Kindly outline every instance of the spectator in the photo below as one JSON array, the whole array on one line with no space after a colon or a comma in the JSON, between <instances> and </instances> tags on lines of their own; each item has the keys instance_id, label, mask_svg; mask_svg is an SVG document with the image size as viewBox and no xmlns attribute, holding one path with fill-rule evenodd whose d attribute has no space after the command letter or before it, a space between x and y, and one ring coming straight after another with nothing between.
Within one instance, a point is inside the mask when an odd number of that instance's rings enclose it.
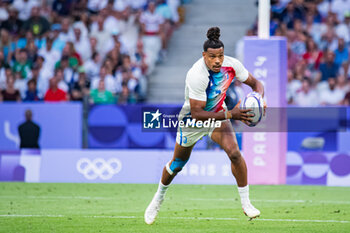
<instances>
[{"instance_id":1,"label":"spectator","mask_svg":"<svg viewBox=\"0 0 350 233\"><path fill-rule=\"evenodd\" d=\"M89 50L91 51L91 55L92 54L96 53L99 54L98 45L97 47L98 43L98 42L96 38L92 36L91 36L89 40Z\"/></svg>"},{"instance_id":2,"label":"spectator","mask_svg":"<svg viewBox=\"0 0 350 233\"><path fill-rule=\"evenodd\" d=\"M76 101L82 101L84 96L90 95L89 94L89 92L90 82L87 80L86 75L83 69L80 69L79 72L79 77L77 82L75 82L70 94L71 94L71 100Z\"/></svg>"},{"instance_id":3,"label":"spectator","mask_svg":"<svg viewBox=\"0 0 350 233\"><path fill-rule=\"evenodd\" d=\"M56 13L61 16L68 16L70 13L70 9L72 8L73 0L54 0L52 4L52 11Z\"/></svg>"},{"instance_id":4,"label":"spectator","mask_svg":"<svg viewBox=\"0 0 350 233\"><path fill-rule=\"evenodd\" d=\"M118 19L120 16L120 14L117 13L113 11L112 6L111 7L110 5L105 7L99 12L99 16L101 16L103 20L103 30L107 31L109 33L113 33L111 32L115 30L119 31L119 21L117 18L117 14L118 14ZM95 23L94 22L91 26L91 31L95 31L97 24ZM119 0L120 3L121 0ZM117 2L116 0L115 2Z\"/></svg>"},{"instance_id":5,"label":"spectator","mask_svg":"<svg viewBox=\"0 0 350 233\"><path fill-rule=\"evenodd\" d=\"M135 54L134 52L133 60L141 69L142 70L142 74L144 74L144 75L148 73L147 56L144 52L143 48L143 44L142 40L140 40L137 42L137 46Z\"/></svg>"},{"instance_id":6,"label":"spectator","mask_svg":"<svg viewBox=\"0 0 350 233\"><path fill-rule=\"evenodd\" d=\"M139 82L142 78L143 80L141 69L131 62L130 56L126 55L123 56L121 71L117 72L117 76L116 78L120 83L125 82L129 88L130 92L134 93L140 91Z\"/></svg>"},{"instance_id":7,"label":"spectator","mask_svg":"<svg viewBox=\"0 0 350 233\"><path fill-rule=\"evenodd\" d=\"M26 109L25 115L26 121L20 125L19 124L18 131L20 138L20 148L40 148L39 146L40 128L37 124L32 121L32 111L28 109L27 111Z\"/></svg>"},{"instance_id":8,"label":"spectator","mask_svg":"<svg viewBox=\"0 0 350 233\"><path fill-rule=\"evenodd\" d=\"M147 5L147 0L132 0L134 1L130 1L130 5L131 9L135 10L134 11L142 9L145 9Z\"/></svg>"},{"instance_id":9,"label":"spectator","mask_svg":"<svg viewBox=\"0 0 350 233\"><path fill-rule=\"evenodd\" d=\"M336 88L344 92L345 93L349 92L350 90L350 83L344 75L338 75L337 80L337 84Z\"/></svg>"},{"instance_id":10,"label":"spectator","mask_svg":"<svg viewBox=\"0 0 350 233\"><path fill-rule=\"evenodd\" d=\"M343 65L343 63L347 62L349 58L349 54L348 49L345 45L345 42L343 38L339 38L338 41L338 48L334 51L335 55L335 61L334 61L339 67Z\"/></svg>"},{"instance_id":11,"label":"spectator","mask_svg":"<svg viewBox=\"0 0 350 233\"><path fill-rule=\"evenodd\" d=\"M307 10L306 15L311 15L313 20L314 25L315 24L318 24L322 22L322 17L320 13L317 8L317 4L315 2L309 1L307 4Z\"/></svg>"},{"instance_id":12,"label":"spectator","mask_svg":"<svg viewBox=\"0 0 350 233\"><path fill-rule=\"evenodd\" d=\"M350 92L348 92L345 96L343 102L344 105L346 106L350 106Z\"/></svg>"},{"instance_id":13,"label":"spectator","mask_svg":"<svg viewBox=\"0 0 350 233\"><path fill-rule=\"evenodd\" d=\"M110 74L107 73L107 68L106 66L102 66L100 70L100 72L99 76L93 78L91 84L90 88L91 90L98 89L98 87L101 79L102 80L103 80L105 85L105 89L113 94L114 94L118 91L120 91L120 89L117 89L117 86L114 77Z\"/></svg>"},{"instance_id":14,"label":"spectator","mask_svg":"<svg viewBox=\"0 0 350 233\"><path fill-rule=\"evenodd\" d=\"M30 75L31 71L31 67L32 65L28 59L27 51L25 49L21 49L18 55L17 57L16 55L16 60L12 68L13 70L13 72L20 72L22 80L23 79L28 79L28 78Z\"/></svg>"},{"instance_id":15,"label":"spectator","mask_svg":"<svg viewBox=\"0 0 350 233\"><path fill-rule=\"evenodd\" d=\"M291 30L290 29L287 33L288 42L290 43L290 47L293 52L300 57L306 52L305 39L305 37L301 34L303 33L296 33L295 31Z\"/></svg>"},{"instance_id":16,"label":"spectator","mask_svg":"<svg viewBox=\"0 0 350 233\"><path fill-rule=\"evenodd\" d=\"M350 42L350 10L345 12L344 17L345 17L344 22L341 23L337 25L335 29L336 33L340 38L344 38L345 42L348 43Z\"/></svg>"},{"instance_id":17,"label":"spectator","mask_svg":"<svg viewBox=\"0 0 350 233\"><path fill-rule=\"evenodd\" d=\"M131 7L127 7L121 14L120 18L118 22L118 27L120 30L120 34L121 32L120 38L125 48L128 52L130 54L131 54L136 51L137 42L139 37L138 34L140 30L140 27L139 20L141 12L137 10L137 13L132 13L132 11Z\"/></svg>"},{"instance_id":18,"label":"spectator","mask_svg":"<svg viewBox=\"0 0 350 233\"><path fill-rule=\"evenodd\" d=\"M90 95L91 97L92 103L97 104L110 104L115 103L115 99L112 93L109 91L105 89L105 83L104 79L100 79L98 83L98 88L92 90Z\"/></svg>"},{"instance_id":19,"label":"spectator","mask_svg":"<svg viewBox=\"0 0 350 233\"><path fill-rule=\"evenodd\" d=\"M123 83L122 86L122 90L118 99L118 104L136 103L136 99L134 95L130 91L128 87L127 83Z\"/></svg>"},{"instance_id":20,"label":"spectator","mask_svg":"<svg viewBox=\"0 0 350 233\"><path fill-rule=\"evenodd\" d=\"M82 36L81 31L81 29L77 26L73 28L74 32L74 35L72 41L77 52L81 57L82 60L84 61L88 60L91 56L91 51L89 48L89 41L87 37L86 36Z\"/></svg>"},{"instance_id":21,"label":"spectator","mask_svg":"<svg viewBox=\"0 0 350 233\"><path fill-rule=\"evenodd\" d=\"M310 70L314 71L318 69L321 62L321 59L323 55L322 51L318 50L316 43L314 42L312 38L308 38L306 42L306 52L303 56L303 58L305 61L307 65Z\"/></svg>"},{"instance_id":22,"label":"spectator","mask_svg":"<svg viewBox=\"0 0 350 233\"><path fill-rule=\"evenodd\" d=\"M20 102L21 100L21 98L19 90L15 89L14 85L15 81L13 75L9 75L8 77L7 75L6 89L1 91L0 100L3 101L15 101Z\"/></svg>"},{"instance_id":23,"label":"spectator","mask_svg":"<svg viewBox=\"0 0 350 233\"><path fill-rule=\"evenodd\" d=\"M25 96L25 92L27 88L27 85L28 79L24 79L21 77L21 73L19 72L14 72L14 76L15 80L14 87L15 89L19 90L21 98L23 99Z\"/></svg>"},{"instance_id":24,"label":"spectator","mask_svg":"<svg viewBox=\"0 0 350 233\"><path fill-rule=\"evenodd\" d=\"M89 37L89 33L90 27L92 20L87 12L80 12L80 14L76 16L75 17L75 21L72 26L72 30L75 28L79 28L81 32L81 36L84 37L88 38ZM72 37L74 32L72 31L72 33L71 31Z\"/></svg>"},{"instance_id":25,"label":"spectator","mask_svg":"<svg viewBox=\"0 0 350 233\"><path fill-rule=\"evenodd\" d=\"M108 2L108 0L88 0L87 5L88 10L93 14L97 14L101 9L105 8Z\"/></svg>"},{"instance_id":26,"label":"spectator","mask_svg":"<svg viewBox=\"0 0 350 233\"><path fill-rule=\"evenodd\" d=\"M59 77L59 88L67 92L69 88L69 86L73 85L76 80L77 82L78 76L78 75L76 72L77 67L76 66L72 68L69 63L71 61L70 60L67 56L63 56L59 63L60 64L56 66L56 73L58 73Z\"/></svg>"},{"instance_id":27,"label":"spectator","mask_svg":"<svg viewBox=\"0 0 350 233\"><path fill-rule=\"evenodd\" d=\"M64 69L62 68L57 68L55 71L55 77L58 83L58 88L62 90L67 93L68 93L69 89L69 82L66 82L65 80ZM71 82L74 83L74 80L73 77ZM61 63L67 63L65 62L61 61L63 62Z\"/></svg>"},{"instance_id":28,"label":"spectator","mask_svg":"<svg viewBox=\"0 0 350 233\"><path fill-rule=\"evenodd\" d=\"M92 80L92 78L98 76L100 71L101 62L101 58L99 54L96 52L94 52L91 58L92 59L90 59L84 63L84 69L88 80Z\"/></svg>"},{"instance_id":29,"label":"spectator","mask_svg":"<svg viewBox=\"0 0 350 233\"><path fill-rule=\"evenodd\" d=\"M108 53L106 58L104 64L108 69L108 73L115 73L115 72L122 64L122 55L120 52L120 43L116 43L116 46Z\"/></svg>"},{"instance_id":30,"label":"spectator","mask_svg":"<svg viewBox=\"0 0 350 233\"><path fill-rule=\"evenodd\" d=\"M306 64L304 60L300 60L295 66L294 71L294 78L301 81L305 78L303 77L309 77L310 79L311 75L310 70L308 70Z\"/></svg>"},{"instance_id":31,"label":"spectator","mask_svg":"<svg viewBox=\"0 0 350 233\"><path fill-rule=\"evenodd\" d=\"M29 19L31 15L31 11L33 7L35 7L39 6L39 2L36 0L14 0L13 5L13 7L17 9L19 13L19 19L23 21L25 21Z\"/></svg>"},{"instance_id":32,"label":"spectator","mask_svg":"<svg viewBox=\"0 0 350 233\"><path fill-rule=\"evenodd\" d=\"M304 26L304 30L310 35L317 44L320 43L322 34L321 29L321 21L316 23L314 21L314 15L310 13L309 12L306 16L306 22Z\"/></svg>"},{"instance_id":33,"label":"spectator","mask_svg":"<svg viewBox=\"0 0 350 233\"><path fill-rule=\"evenodd\" d=\"M61 25L59 24L53 24L51 27L51 32L49 33L49 37L51 37L53 41L52 48L60 53L62 53L63 50L65 46L66 42L60 38L61 29Z\"/></svg>"},{"instance_id":34,"label":"spectator","mask_svg":"<svg viewBox=\"0 0 350 233\"><path fill-rule=\"evenodd\" d=\"M30 41L34 41L35 43L39 41L40 40L35 40L35 39L31 31L27 31L25 32L22 30L20 34L17 36L19 37L17 41L14 44L15 48L17 49L21 49L26 48L28 42ZM24 33L25 35L22 34Z\"/></svg>"},{"instance_id":35,"label":"spectator","mask_svg":"<svg viewBox=\"0 0 350 233\"><path fill-rule=\"evenodd\" d=\"M293 69L296 65L299 60L298 55L296 54L292 51L290 43L288 43L287 46L288 47L287 50L287 55L288 65L288 69Z\"/></svg>"},{"instance_id":36,"label":"spectator","mask_svg":"<svg viewBox=\"0 0 350 233\"><path fill-rule=\"evenodd\" d=\"M343 63L343 65L344 66L340 67L339 74L343 75L347 78L350 79L350 60L346 61L348 62Z\"/></svg>"},{"instance_id":37,"label":"spectator","mask_svg":"<svg viewBox=\"0 0 350 233\"><path fill-rule=\"evenodd\" d=\"M333 28L329 29L328 30L324 35L323 33L320 44L320 48L323 50L329 50L334 51L337 47L338 44L336 36L334 32Z\"/></svg>"},{"instance_id":38,"label":"spectator","mask_svg":"<svg viewBox=\"0 0 350 233\"><path fill-rule=\"evenodd\" d=\"M0 24L3 21L7 20L9 18L9 14L6 9L7 7L7 2L1 1L0 2Z\"/></svg>"},{"instance_id":39,"label":"spectator","mask_svg":"<svg viewBox=\"0 0 350 233\"><path fill-rule=\"evenodd\" d=\"M35 44L34 40L30 40L30 42L29 40L26 46L26 48L28 59L29 64L33 64L36 60L38 55L38 50Z\"/></svg>"},{"instance_id":40,"label":"spectator","mask_svg":"<svg viewBox=\"0 0 350 233\"><path fill-rule=\"evenodd\" d=\"M8 31L5 29L1 29L0 32L0 50L3 51L5 59L9 62L11 58L12 54L13 53L15 49Z\"/></svg>"},{"instance_id":41,"label":"spectator","mask_svg":"<svg viewBox=\"0 0 350 233\"><path fill-rule=\"evenodd\" d=\"M50 70L46 69L42 67L43 62L43 58L41 57L39 57L36 64L33 67L32 71L32 75L31 80L34 80L36 83L36 87L38 94L39 98L42 99L48 89L49 85L49 79L53 76L53 72Z\"/></svg>"},{"instance_id":42,"label":"spectator","mask_svg":"<svg viewBox=\"0 0 350 233\"><path fill-rule=\"evenodd\" d=\"M320 93L320 101L322 105L338 105L342 103L345 96L345 92L342 90L336 88L337 82L335 78L334 77L330 77L328 80L328 88L324 90Z\"/></svg>"},{"instance_id":43,"label":"spectator","mask_svg":"<svg viewBox=\"0 0 350 233\"><path fill-rule=\"evenodd\" d=\"M47 38L46 36L46 43L44 47L39 50L39 55L43 57L45 62L44 65L45 68L52 70L54 70L56 63L60 60L61 56L60 52L54 49L53 48L53 41L54 41L52 37L48 36Z\"/></svg>"},{"instance_id":44,"label":"spectator","mask_svg":"<svg viewBox=\"0 0 350 233\"><path fill-rule=\"evenodd\" d=\"M329 2L328 8L328 12L330 11L334 13L336 16L338 20L343 21L344 17L344 12L348 10L350 10L350 1L348 0L335 0L331 1L327 1Z\"/></svg>"},{"instance_id":45,"label":"spectator","mask_svg":"<svg viewBox=\"0 0 350 233\"><path fill-rule=\"evenodd\" d=\"M137 84L137 81L134 76L133 76L131 71L123 68L119 71L118 71L116 79L117 88L118 92L121 92L122 90L122 85L124 82L126 86L127 85L130 91L133 92L135 91L135 88Z\"/></svg>"},{"instance_id":46,"label":"spectator","mask_svg":"<svg viewBox=\"0 0 350 233\"><path fill-rule=\"evenodd\" d=\"M42 17L40 14L40 8L37 6L33 6L31 10L31 17L26 21L24 23L23 27L25 31L31 31L35 37L37 37L41 36L45 33L50 29L50 25L46 18Z\"/></svg>"},{"instance_id":47,"label":"spectator","mask_svg":"<svg viewBox=\"0 0 350 233\"><path fill-rule=\"evenodd\" d=\"M113 49L117 47L119 49L117 49L119 53L127 54L128 52L128 51L125 45L124 41L121 40L120 36L120 32L117 30L112 30L111 32L111 36L112 36L105 48L106 48L105 52L108 53L113 50Z\"/></svg>"},{"instance_id":48,"label":"spectator","mask_svg":"<svg viewBox=\"0 0 350 233\"><path fill-rule=\"evenodd\" d=\"M44 100L48 102L55 102L62 101L66 101L68 100L66 92L58 88L58 82L59 80L55 77L54 77L50 79L49 84L50 86L45 95Z\"/></svg>"},{"instance_id":49,"label":"spectator","mask_svg":"<svg viewBox=\"0 0 350 233\"><path fill-rule=\"evenodd\" d=\"M318 106L318 97L316 91L311 88L311 80L307 78L304 78L302 82L302 87L296 93L294 103L299 106L304 107L313 107Z\"/></svg>"},{"instance_id":50,"label":"spectator","mask_svg":"<svg viewBox=\"0 0 350 233\"><path fill-rule=\"evenodd\" d=\"M285 9L282 13L280 17L280 21L286 24L289 30L293 28L293 24L296 18L302 20L303 18L303 13L301 9L295 7L294 1L290 1L287 5Z\"/></svg>"},{"instance_id":51,"label":"spectator","mask_svg":"<svg viewBox=\"0 0 350 233\"><path fill-rule=\"evenodd\" d=\"M109 3L108 2L107 7L108 9L112 9L116 11L117 13L121 13L122 12L127 8L131 1L127 0L120 0L118 1L114 1L114 2L113 4L110 0Z\"/></svg>"},{"instance_id":52,"label":"spectator","mask_svg":"<svg viewBox=\"0 0 350 233\"><path fill-rule=\"evenodd\" d=\"M318 79L322 81L327 81L329 77L337 77L339 69L339 67L335 62L335 56L333 52L331 51L327 51L325 57L325 62L320 64L320 71L318 75Z\"/></svg>"},{"instance_id":53,"label":"spectator","mask_svg":"<svg viewBox=\"0 0 350 233\"><path fill-rule=\"evenodd\" d=\"M58 34L58 39L59 39L64 42L68 42L71 38L72 34L70 32L70 22L71 24L70 18L66 17L62 19L61 23L60 27L61 26L59 36Z\"/></svg>"},{"instance_id":54,"label":"spectator","mask_svg":"<svg viewBox=\"0 0 350 233\"><path fill-rule=\"evenodd\" d=\"M111 35L109 31L105 30L104 25L104 18L100 15L98 15L96 25L97 23L96 29L93 28L93 24L91 27L91 32L90 36L94 37L97 41L97 46L96 44L97 51L101 51L102 53L103 58L107 52L108 47L106 45L106 41L109 41L111 37Z\"/></svg>"},{"instance_id":55,"label":"spectator","mask_svg":"<svg viewBox=\"0 0 350 233\"><path fill-rule=\"evenodd\" d=\"M38 95L38 91L36 87L37 83L36 83L35 79L32 79L28 81L27 84L28 87L26 91L25 98L24 97L23 101L39 101L40 99Z\"/></svg>"},{"instance_id":56,"label":"spectator","mask_svg":"<svg viewBox=\"0 0 350 233\"><path fill-rule=\"evenodd\" d=\"M11 71L10 66L8 64L5 59L4 54L0 49L0 90L5 89L6 85L6 70L9 69L11 73Z\"/></svg>"},{"instance_id":57,"label":"spectator","mask_svg":"<svg viewBox=\"0 0 350 233\"><path fill-rule=\"evenodd\" d=\"M296 79L292 70L288 69L287 74L288 81L287 86L287 97L288 103L293 103L294 100L296 95L297 91L301 89L302 83L299 79Z\"/></svg>"},{"instance_id":58,"label":"spectator","mask_svg":"<svg viewBox=\"0 0 350 233\"><path fill-rule=\"evenodd\" d=\"M18 11L15 7L11 6L10 8L9 6L9 18L3 22L2 21L1 27L7 30L11 35L15 35L19 34L21 28L23 23L18 17Z\"/></svg>"},{"instance_id":59,"label":"spectator","mask_svg":"<svg viewBox=\"0 0 350 233\"><path fill-rule=\"evenodd\" d=\"M174 28L174 26L172 26L176 23L173 21L172 12L169 6L166 1L167 0L157 0L157 2L156 13L162 16L164 20L163 26L162 41L162 48L163 54L166 48L167 50L168 45L168 41L169 41L172 35Z\"/></svg>"},{"instance_id":60,"label":"spectator","mask_svg":"<svg viewBox=\"0 0 350 233\"><path fill-rule=\"evenodd\" d=\"M73 69L78 67L78 66L82 65L83 62L82 62L80 54L77 53L75 49L74 44L71 42L67 42L62 52L62 57L68 57L69 61L69 67L73 68ZM56 68L61 66L58 64L60 63L59 61L56 65Z\"/></svg>"},{"instance_id":61,"label":"spectator","mask_svg":"<svg viewBox=\"0 0 350 233\"><path fill-rule=\"evenodd\" d=\"M162 33L164 18L160 15L155 12L155 8L156 6L154 1L150 1L148 5L147 11L143 12L140 18L142 33L143 37L142 38L144 46L145 52L149 57L150 64L148 64L149 68L153 70L154 65L158 59L159 53L162 47Z\"/></svg>"}]
</instances>

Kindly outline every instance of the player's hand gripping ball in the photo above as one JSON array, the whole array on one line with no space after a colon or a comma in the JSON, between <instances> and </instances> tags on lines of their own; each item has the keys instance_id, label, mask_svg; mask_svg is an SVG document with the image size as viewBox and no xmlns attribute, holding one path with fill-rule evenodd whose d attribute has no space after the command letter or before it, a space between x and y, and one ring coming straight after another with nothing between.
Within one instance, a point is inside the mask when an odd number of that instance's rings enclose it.
<instances>
[{"instance_id":1,"label":"player's hand gripping ball","mask_svg":"<svg viewBox=\"0 0 350 233\"><path fill-rule=\"evenodd\" d=\"M254 115L255 116L251 117L252 121L250 122L245 122L248 126L253 127L257 125L265 114L265 110L266 106L265 102L260 94L256 92L252 92L248 94L244 100L241 106L242 109L251 109L251 111L247 113L249 113Z\"/></svg>"}]
</instances>

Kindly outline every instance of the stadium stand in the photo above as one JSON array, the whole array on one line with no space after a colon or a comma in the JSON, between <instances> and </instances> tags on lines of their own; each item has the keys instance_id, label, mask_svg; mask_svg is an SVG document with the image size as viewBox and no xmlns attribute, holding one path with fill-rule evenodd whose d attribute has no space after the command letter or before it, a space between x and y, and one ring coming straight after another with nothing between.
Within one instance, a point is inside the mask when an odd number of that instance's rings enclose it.
<instances>
[{"instance_id":1,"label":"stadium stand","mask_svg":"<svg viewBox=\"0 0 350 233\"><path fill-rule=\"evenodd\" d=\"M350 0L313 1L309 0L272 0L270 28L270 35L287 37L288 43L288 74L287 97L289 104L300 106L311 107L329 105L349 105L350 87L350 64L349 57L350 35ZM241 58L243 55L242 44L237 43L236 48L236 56ZM247 35L257 35L257 23L247 30Z\"/></svg>"},{"instance_id":2,"label":"stadium stand","mask_svg":"<svg viewBox=\"0 0 350 233\"><path fill-rule=\"evenodd\" d=\"M0 101L59 101L63 100L80 101L89 97L91 103L130 103L141 102L147 99L147 76L152 73L156 64L165 58L167 44L174 29L180 25L178 10L181 0L159 0L155 1L141 0L13 0L2 0L0 6Z\"/></svg>"}]
</instances>

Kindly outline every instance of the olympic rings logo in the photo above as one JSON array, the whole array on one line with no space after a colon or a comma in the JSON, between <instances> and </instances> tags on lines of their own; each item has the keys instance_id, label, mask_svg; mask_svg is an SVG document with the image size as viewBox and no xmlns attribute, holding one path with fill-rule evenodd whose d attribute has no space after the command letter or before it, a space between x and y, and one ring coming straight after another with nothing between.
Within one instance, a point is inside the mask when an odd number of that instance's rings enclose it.
<instances>
[{"instance_id":1,"label":"olympic rings logo","mask_svg":"<svg viewBox=\"0 0 350 233\"><path fill-rule=\"evenodd\" d=\"M99 178L103 180L107 180L111 179L114 175L120 172L122 168L122 164L120 160L116 158L112 158L106 161L102 158L97 158L91 161L90 159L86 158L82 158L77 161L76 167L79 173L83 174L86 179L90 180L94 180L97 178Z\"/></svg>"}]
</instances>

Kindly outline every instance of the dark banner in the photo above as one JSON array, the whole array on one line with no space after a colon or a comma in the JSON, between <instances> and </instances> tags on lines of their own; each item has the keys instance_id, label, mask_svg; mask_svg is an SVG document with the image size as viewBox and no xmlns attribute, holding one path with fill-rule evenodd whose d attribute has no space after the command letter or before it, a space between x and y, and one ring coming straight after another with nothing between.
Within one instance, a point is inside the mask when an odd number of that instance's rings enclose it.
<instances>
[{"instance_id":1,"label":"dark banner","mask_svg":"<svg viewBox=\"0 0 350 233\"><path fill-rule=\"evenodd\" d=\"M91 106L88 119L89 137L89 148L173 148L174 146L177 128L180 125L178 119L181 108L179 105L130 105L126 106L108 105ZM253 127L249 127L238 121L233 121L233 126L238 136L245 132L277 132L278 127L288 133L288 148L294 150L302 147L309 148L317 147L320 143L328 150L335 150L345 147L342 138L348 138L350 121L349 116L350 108L340 107L308 108L301 108L291 107L289 108L268 108L265 116L257 126ZM207 144L206 140L202 140L197 143L196 148L207 148ZM211 121L208 127L215 127L215 122ZM189 115L186 121L193 123ZM197 130L193 127L184 130ZM310 139L306 140L308 136Z\"/></svg>"}]
</instances>

